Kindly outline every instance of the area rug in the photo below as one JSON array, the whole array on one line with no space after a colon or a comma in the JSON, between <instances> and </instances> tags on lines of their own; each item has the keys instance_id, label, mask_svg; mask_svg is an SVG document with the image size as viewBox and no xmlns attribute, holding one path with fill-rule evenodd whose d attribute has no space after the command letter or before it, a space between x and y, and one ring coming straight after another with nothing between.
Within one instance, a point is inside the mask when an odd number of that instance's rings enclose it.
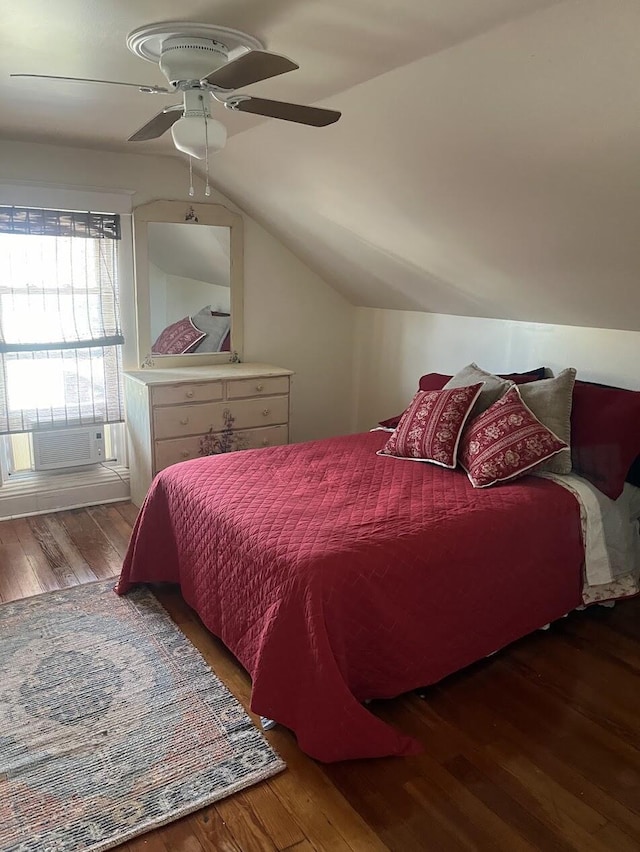
<instances>
[{"instance_id":1,"label":"area rug","mask_svg":"<svg viewBox=\"0 0 640 852\"><path fill-rule=\"evenodd\" d=\"M285 766L237 702L174 623L150 591L141 588L120 599L112 590L113 584L101 582L0 605L0 852L96 852L108 849L135 836L180 817L281 771Z\"/></svg>"}]
</instances>

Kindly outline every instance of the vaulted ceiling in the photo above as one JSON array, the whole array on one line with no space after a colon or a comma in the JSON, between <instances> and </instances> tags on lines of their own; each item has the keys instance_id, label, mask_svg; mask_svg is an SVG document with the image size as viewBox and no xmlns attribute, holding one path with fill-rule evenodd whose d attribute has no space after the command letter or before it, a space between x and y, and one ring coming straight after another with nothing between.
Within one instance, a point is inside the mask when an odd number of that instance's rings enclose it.
<instances>
[{"instance_id":1,"label":"vaulted ceiling","mask_svg":"<svg viewBox=\"0 0 640 852\"><path fill-rule=\"evenodd\" d=\"M23 0L0 12L0 136L130 152L126 137L168 102L124 88L8 79L10 71L164 83L158 68L131 55L124 44L127 32L146 23L177 18L243 29L300 64L300 70L248 88L252 94L330 107L344 113L338 124L318 129L222 111L218 117L229 127L229 144L212 160L213 182L356 305L640 330L640 4L635 0L373 0L184 0L179 6L167 0L130 0L126 4L79 0ZM167 137L132 149L179 157Z\"/></svg>"}]
</instances>

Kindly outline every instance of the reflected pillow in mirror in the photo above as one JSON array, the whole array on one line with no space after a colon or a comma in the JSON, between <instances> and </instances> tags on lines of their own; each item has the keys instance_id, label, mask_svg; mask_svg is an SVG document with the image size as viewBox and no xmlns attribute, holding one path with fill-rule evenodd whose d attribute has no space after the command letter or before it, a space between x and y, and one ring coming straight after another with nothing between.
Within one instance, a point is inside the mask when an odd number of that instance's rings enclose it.
<instances>
[{"instance_id":1,"label":"reflected pillow in mirror","mask_svg":"<svg viewBox=\"0 0 640 852\"><path fill-rule=\"evenodd\" d=\"M152 345L152 354L173 355L191 353L205 337L204 333L195 327L190 318L187 316L165 328Z\"/></svg>"},{"instance_id":2,"label":"reflected pillow in mirror","mask_svg":"<svg viewBox=\"0 0 640 852\"><path fill-rule=\"evenodd\" d=\"M201 332L205 332L206 336L204 340L198 345L196 351L199 353L214 353L220 351L223 342L230 329L230 315L217 312L212 312L210 304L208 305L192 316L192 322Z\"/></svg>"}]
</instances>

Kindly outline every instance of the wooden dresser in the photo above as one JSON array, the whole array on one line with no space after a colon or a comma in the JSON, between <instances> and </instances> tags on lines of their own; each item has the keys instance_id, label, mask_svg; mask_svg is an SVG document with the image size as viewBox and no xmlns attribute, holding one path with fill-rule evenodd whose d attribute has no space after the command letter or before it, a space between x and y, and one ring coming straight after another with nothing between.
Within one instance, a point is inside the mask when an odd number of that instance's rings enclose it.
<instances>
[{"instance_id":1,"label":"wooden dresser","mask_svg":"<svg viewBox=\"0 0 640 852\"><path fill-rule=\"evenodd\" d=\"M153 478L159 471L173 464L199 457L201 439L211 428L220 433L225 427L224 415L226 410L234 417L233 430L241 434L242 449L256 448L289 443L289 395L291 371L265 364L242 363L200 367L137 370L125 373L125 386L129 459L132 500L137 506L141 505Z\"/></svg>"}]
</instances>

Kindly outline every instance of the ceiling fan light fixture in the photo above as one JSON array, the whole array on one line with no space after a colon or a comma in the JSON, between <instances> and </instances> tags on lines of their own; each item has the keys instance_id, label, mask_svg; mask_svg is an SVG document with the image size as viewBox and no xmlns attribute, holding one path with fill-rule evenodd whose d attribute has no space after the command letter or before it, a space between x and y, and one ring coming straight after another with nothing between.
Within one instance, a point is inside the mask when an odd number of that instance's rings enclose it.
<instances>
[{"instance_id":1,"label":"ceiling fan light fixture","mask_svg":"<svg viewBox=\"0 0 640 852\"><path fill-rule=\"evenodd\" d=\"M184 115L172 125L171 132L174 144L177 149L199 160L206 159L208 153L214 153L224 148L227 138L227 129L220 121L202 115Z\"/></svg>"}]
</instances>

